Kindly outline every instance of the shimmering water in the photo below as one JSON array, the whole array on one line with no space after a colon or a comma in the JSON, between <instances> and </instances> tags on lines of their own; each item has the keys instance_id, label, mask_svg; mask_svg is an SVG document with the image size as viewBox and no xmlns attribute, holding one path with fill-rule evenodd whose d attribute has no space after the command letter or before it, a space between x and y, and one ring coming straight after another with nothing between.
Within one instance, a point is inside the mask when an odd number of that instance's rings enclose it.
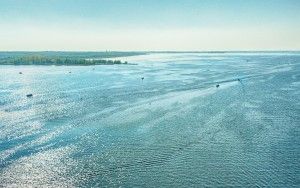
<instances>
[{"instance_id":1,"label":"shimmering water","mask_svg":"<svg viewBox=\"0 0 300 188\"><path fill-rule=\"evenodd\" d=\"M240 186L300 187L300 53L190 53L188 54L154 54L122 58L138 65L115 65L88 67L22 66L0 66L0 186L27 187L32 186L73 187L132 187L137 186L154 187L163 186L167 187ZM34 94L30 99L25 96L30 93Z\"/></svg>"}]
</instances>

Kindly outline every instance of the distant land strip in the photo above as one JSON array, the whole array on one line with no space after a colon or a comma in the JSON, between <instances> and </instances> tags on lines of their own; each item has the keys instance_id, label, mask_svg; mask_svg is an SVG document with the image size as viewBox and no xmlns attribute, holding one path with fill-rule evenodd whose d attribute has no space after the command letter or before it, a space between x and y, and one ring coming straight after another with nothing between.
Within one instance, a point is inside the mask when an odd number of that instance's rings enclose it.
<instances>
[{"instance_id":1,"label":"distant land strip","mask_svg":"<svg viewBox=\"0 0 300 188\"><path fill-rule=\"evenodd\" d=\"M75 58L51 57L31 56L26 56L24 57L9 58L2 60L0 60L0 64L3 65L104 65L123 64L128 64L127 61L123 62L119 60L114 60L94 59Z\"/></svg>"},{"instance_id":2,"label":"distant land strip","mask_svg":"<svg viewBox=\"0 0 300 188\"><path fill-rule=\"evenodd\" d=\"M101 65L128 64L128 62L123 62L119 60L111 60L107 58L113 58L131 56L138 55L142 55L145 53L137 52L0 52L0 65L84 65L88 66L89 65Z\"/></svg>"}]
</instances>

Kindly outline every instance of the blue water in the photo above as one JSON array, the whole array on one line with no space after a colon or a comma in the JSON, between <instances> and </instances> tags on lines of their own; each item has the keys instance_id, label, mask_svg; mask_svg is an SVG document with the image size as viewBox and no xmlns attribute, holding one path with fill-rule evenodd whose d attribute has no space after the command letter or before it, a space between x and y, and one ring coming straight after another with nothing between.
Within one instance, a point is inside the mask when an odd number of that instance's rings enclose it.
<instances>
[{"instance_id":1,"label":"blue water","mask_svg":"<svg viewBox=\"0 0 300 188\"><path fill-rule=\"evenodd\" d=\"M59 187L134 187L138 186L151 187L190 187L217 186L300 187L300 53L203 53L169 54L165 53L136 56L121 59L137 65L77 66L0 66L0 187L38 187L42 186ZM30 99L25 96L30 93L34 94Z\"/></svg>"}]
</instances>

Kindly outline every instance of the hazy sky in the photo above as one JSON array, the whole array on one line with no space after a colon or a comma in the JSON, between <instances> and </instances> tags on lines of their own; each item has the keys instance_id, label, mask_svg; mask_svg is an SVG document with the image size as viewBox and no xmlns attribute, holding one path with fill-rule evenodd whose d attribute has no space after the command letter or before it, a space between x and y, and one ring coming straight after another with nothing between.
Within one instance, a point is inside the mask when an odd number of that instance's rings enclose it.
<instances>
[{"instance_id":1,"label":"hazy sky","mask_svg":"<svg viewBox=\"0 0 300 188\"><path fill-rule=\"evenodd\" d=\"M0 0L0 50L87 50L91 51L112 50L243 50L300 50L300 0Z\"/></svg>"}]
</instances>

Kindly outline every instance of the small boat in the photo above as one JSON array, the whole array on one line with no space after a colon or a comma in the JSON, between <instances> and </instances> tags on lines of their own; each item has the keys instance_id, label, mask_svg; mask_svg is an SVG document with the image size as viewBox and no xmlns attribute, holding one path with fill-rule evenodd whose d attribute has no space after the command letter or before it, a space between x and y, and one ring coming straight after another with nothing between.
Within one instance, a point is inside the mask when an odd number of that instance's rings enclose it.
<instances>
[{"instance_id":1,"label":"small boat","mask_svg":"<svg viewBox=\"0 0 300 188\"><path fill-rule=\"evenodd\" d=\"M19 74L22 74L22 72L19 72Z\"/></svg>"},{"instance_id":2,"label":"small boat","mask_svg":"<svg viewBox=\"0 0 300 188\"><path fill-rule=\"evenodd\" d=\"M220 85L218 84L216 85L217 89Z\"/></svg>"},{"instance_id":3,"label":"small boat","mask_svg":"<svg viewBox=\"0 0 300 188\"><path fill-rule=\"evenodd\" d=\"M144 77L141 78L143 82L144 78Z\"/></svg>"},{"instance_id":4,"label":"small boat","mask_svg":"<svg viewBox=\"0 0 300 188\"><path fill-rule=\"evenodd\" d=\"M34 96L32 95L34 94L28 94L25 96L30 97Z\"/></svg>"}]
</instances>

